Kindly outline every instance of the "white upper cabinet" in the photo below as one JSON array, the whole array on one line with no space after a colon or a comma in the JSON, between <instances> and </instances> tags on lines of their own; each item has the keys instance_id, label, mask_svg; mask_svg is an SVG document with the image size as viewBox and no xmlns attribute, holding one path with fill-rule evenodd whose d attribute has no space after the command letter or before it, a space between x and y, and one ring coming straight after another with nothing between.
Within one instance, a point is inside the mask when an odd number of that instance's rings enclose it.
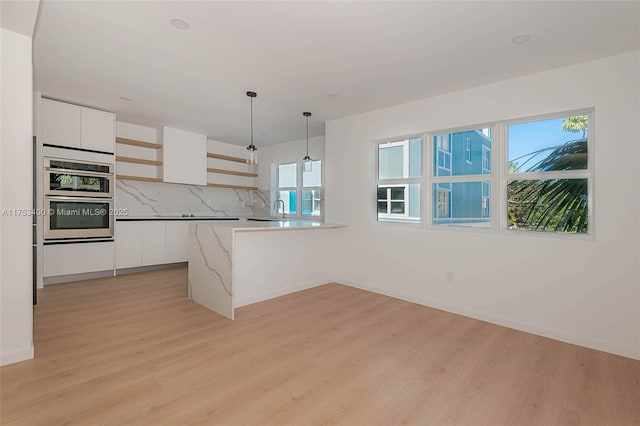
<instances>
[{"instance_id":1,"label":"white upper cabinet","mask_svg":"<svg viewBox=\"0 0 640 426\"><path fill-rule=\"evenodd\" d=\"M201 185L207 185L207 140L205 135L185 131L167 127L163 127L163 134L164 163L163 178L165 182Z\"/></svg>"},{"instance_id":2,"label":"white upper cabinet","mask_svg":"<svg viewBox=\"0 0 640 426\"><path fill-rule=\"evenodd\" d=\"M115 117L113 113L81 107L81 147L85 149L113 153L115 140Z\"/></svg>"},{"instance_id":3,"label":"white upper cabinet","mask_svg":"<svg viewBox=\"0 0 640 426\"><path fill-rule=\"evenodd\" d=\"M69 104L46 99L42 99L42 137L45 144L79 148L81 147L81 112L80 107Z\"/></svg>"},{"instance_id":4,"label":"white upper cabinet","mask_svg":"<svg viewBox=\"0 0 640 426\"><path fill-rule=\"evenodd\" d=\"M95 151L113 153L115 141L115 114L48 99L42 99L42 135L43 143L58 146L74 148L80 148Z\"/></svg>"}]
</instances>

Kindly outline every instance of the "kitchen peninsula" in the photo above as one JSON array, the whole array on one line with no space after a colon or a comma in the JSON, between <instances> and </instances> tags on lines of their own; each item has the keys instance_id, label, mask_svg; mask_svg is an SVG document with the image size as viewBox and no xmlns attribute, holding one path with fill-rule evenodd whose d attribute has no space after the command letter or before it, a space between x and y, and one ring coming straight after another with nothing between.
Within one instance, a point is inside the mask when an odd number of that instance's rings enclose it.
<instances>
[{"instance_id":1,"label":"kitchen peninsula","mask_svg":"<svg viewBox=\"0 0 640 426\"><path fill-rule=\"evenodd\" d=\"M345 225L331 224L308 220L253 221L249 219L237 222L193 223L189 225L189 250L188 263L189 297L194 301L230 319L234 319L235 308L334 281L329 273L334 253L333 244Z\"/></svg>"}]
</instances>

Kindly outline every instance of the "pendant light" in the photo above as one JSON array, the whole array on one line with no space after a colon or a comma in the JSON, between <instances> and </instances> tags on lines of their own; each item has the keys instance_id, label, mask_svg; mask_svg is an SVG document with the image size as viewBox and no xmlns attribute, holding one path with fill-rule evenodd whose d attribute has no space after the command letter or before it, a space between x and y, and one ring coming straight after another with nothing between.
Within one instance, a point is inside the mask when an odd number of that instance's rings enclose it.
<instances>
[{"instance_id":1,"label":"pendant light","mask_svg":"<svg viewBox=\"0 0 640 426\"><path fill-rule=\"evenodd\" d=\"M303 112L303 116L307 117L306 118L306 154L304 158L303 159L303 171L306 172L311 172L312 170L312 161L310 157L309 156L309 117L312 115L311 112Z\"/></svg>"},{"instance_id":2,"label":"pendant light","mask_svg":"<svg viewBox=\"0 0 640 426\"><path fill-rule=\"evenodd\" d=\"M252 91L247 91L246 94L250 99L250 145L246 149L250 151L250 155L249 164L257 164L257 149L253 141L253 107L252 109L253 98L257 97L257 93Z\"/></svg>"}]
</instances>

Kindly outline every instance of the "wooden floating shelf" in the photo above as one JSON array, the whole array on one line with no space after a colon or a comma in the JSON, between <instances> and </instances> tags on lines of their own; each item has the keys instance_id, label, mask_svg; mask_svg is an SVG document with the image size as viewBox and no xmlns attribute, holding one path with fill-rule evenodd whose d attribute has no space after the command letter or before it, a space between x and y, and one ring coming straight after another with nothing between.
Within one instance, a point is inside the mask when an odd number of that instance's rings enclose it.
<instances>
[{"instance_id":1,"label":"wooden floating shelf","mask_svg":"<svg viewBox=\"0 0 640 426\"><path fill-rule=\"evenodd\" d=\"M236 157L219 154L208 152L207 155L208 158L211 158L223 160L237 162L245 164L248 164L248 160L246 158Z\"/></svg>"},{"instance_id":2,"label":"wooden floating shelf","mask_svg":"<svg viewBox=\"0 0 640 426\"><path fill-rule=\"evenodd\" d=\"M121 156L116 156L116 161L123 162L141 164L156 166L159 166L163 164L162 161L150 160Z\"/></svg>"},{"instance_id":3,"label":"wooden floating shelf","mask_svg":"<svg viewBox=\"0 0 640 426\"><path fill-rule=\"evenodd\" d=\"M162 144L141 141L120 137L116 137L116 143L142 147L156 149L162 149Z\"/></svg>"},{"instance_id":4,"label":"wooden floating shelf","mask_svg":"<svg viewBox=\"0 0 640 426\"><path fill-rule=\"evenodd\" d=\"M209 168L208 167L207 172L212 173L225 174L238 176L251 177L258 177L257 173L244 172L229 170L219 169L213 168Z\"/></svg>"},{"instance_id":5,"label":"wooden floating shelf","mask_svg":"<svg viewBox=\"0 0 640 426\"><path fill-rule=\"evenodd\" d=\"M117 175L116 178L122 180L147 181L145 182L162 182L162 179L160 178L143 177L133 176L121 175Z\"/></svg>"},{"instance_id":6,"label":"wooden floating shelf","mask_svg":"<svg viewBox=\"0 0 640 426\"><path fill-rule=\"evenodd\" d=\"M241 189L252 190L256 190L259 188L251 186L230 185L224 184L208 183L207 186L210 187L228 188Z\"/></svg>"}]
</instances>

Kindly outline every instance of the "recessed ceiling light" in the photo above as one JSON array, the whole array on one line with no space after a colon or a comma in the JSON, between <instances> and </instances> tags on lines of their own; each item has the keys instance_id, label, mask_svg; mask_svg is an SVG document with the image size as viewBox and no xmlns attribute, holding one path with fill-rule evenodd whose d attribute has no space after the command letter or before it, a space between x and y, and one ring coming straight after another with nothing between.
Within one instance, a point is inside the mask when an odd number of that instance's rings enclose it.
<instances>
[{"instance_id":1,"label":"recessed ceiling light","mask_svg":"<svg viewBox=\"0 0 640 426\"><path fill-rule=\"evenodd\" d=\"M513 44L522 44L526 43L530 41L532 37L530 34L521 34L516 36L511 40Z\"/></svg>"},{"instance_id":2,"label":"recessed ceiling light","mask_svg":"<svg viewBox=\"0 0 640 426\"><path fill-rule=\"evenodd\" d=\"M186 19L178 17L170 18L170 22L175 28L183 30L190 28L190 24L189 23Z\"/></svg>"},{"instance_id":3,"label":"recessed ceiling light","mask_svg":"<svg viewBox=\"0 0 640 426\"><path fill-rule=\"evenodd\" d=\"M121 96L120 99L126 101L131 102L133 99L127 97Z\"/></svg>"}]
</instances>

